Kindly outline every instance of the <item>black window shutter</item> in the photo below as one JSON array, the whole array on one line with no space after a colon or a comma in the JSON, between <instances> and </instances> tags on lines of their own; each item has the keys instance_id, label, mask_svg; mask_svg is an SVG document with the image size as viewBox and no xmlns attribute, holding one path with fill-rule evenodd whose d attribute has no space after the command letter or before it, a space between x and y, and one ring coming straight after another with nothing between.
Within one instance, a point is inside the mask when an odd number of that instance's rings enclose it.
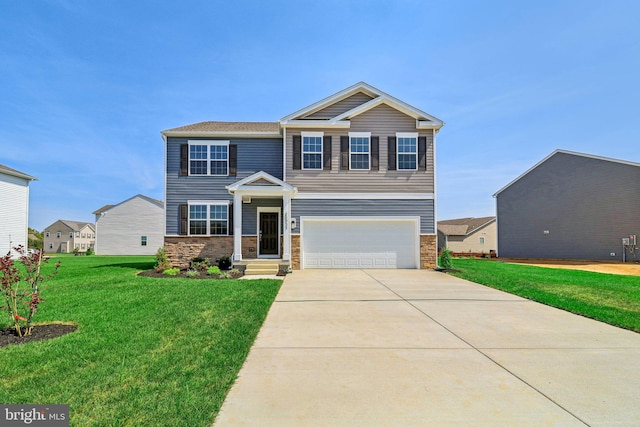
<instances>
[{"instance_id":1,"label":"black window shutter","mask_svg":"<svg viewBox=\"0 0 640 427\"><path fill-rule=\"evenodd\" d=\"M324 136L323 139L323 169L326 170L331 170L332 138L332 136L328 135L330 136Z\"/></svg>"},{"instance_id":2,"label":"black window shutter","mask_svg":"<svg viewBox=\"0 0 640 427\"><path fill-rule=\"evenodd\" d=\"M426 171L426 153L427 141L426 143L427 138L424 136L420 136L422 137L418 137L418 170L422 171Z\"/></svg>"},{"instance_id":3,"label":"black window shutter","mask_svg":"<svg viewBox=\"0 0 640 427\"><path fill-rule=\"evenodd\" d=\"M388 164L387 169L390 170L396 170L396 137L394 136L389 136L388 139Z\"/></svg>"},{"instance_id":4,"label":"black window shutter","mask_svg":"<svg viewBox=\"0 0 640 427\"><path fill-rule=\"evenodd\" d=\"M377 136L372 136L371 139L371 170L379 170L379 137Z\"/></svg>"},{"instance_id":5,"label":"black window shutter","mask_svg":"<svg viewBox=\"0 0 640 427\"><path fill-rule=\"evenodd\" d=\"M181 144L180 147L180 169L179 176L186 176L188 175L189 167L188 169L189 163L189 148L188 144Z\"/></svg>"},{"instance_id":6,"label":"black window shutter","mask_svg":"<svg viewBox=\"0 0 640 427\"><path fill-rule=\"evenodd\" d=\"M293 164L292 168L295 170L300 170L301 168L301 156L302 158L301 149L301 135L294 135L292 136L293 140Z\"/></svg>"},{"instance_id":7,"label":"black window shutter","mask_svg":"<svg viewBox=\"0 0 640 427\"><path fill-rule=\"evenodd\" d=\"M230 144L228 153L229 157L229 176L237 176L237 145L235 144Z\"/></svg>"},{"instance_id":8,"label":"black window shutter","mask_svg":"<svg viewBox=\"0 0 640 427\"><path fill-rule=\"evenodd\" d=\"M340 170L349 170L349 136L340 136L340 145L341 159Z\"/></svg>"},{"instance_id":9,"label":"black window shutter","mask_svg":"<svg viewBox=\"0 0 640 427\"><path fill-rule=\"evenodd\" d=\"M233 204L230 204L228 208L228 235L233 235Z\"/></svg>"},{"instance_id":10,"label":"black window shutter","mask_svg":"<svg viewBox=\"0 0 640 427\"><path fill-rule=\"evenodd\" d=\"M188 233L188 205L186 204L180 204L179 206L180 222L180 227L179 234L182 235L187 235Z\"/></svg>"}]
</instances>

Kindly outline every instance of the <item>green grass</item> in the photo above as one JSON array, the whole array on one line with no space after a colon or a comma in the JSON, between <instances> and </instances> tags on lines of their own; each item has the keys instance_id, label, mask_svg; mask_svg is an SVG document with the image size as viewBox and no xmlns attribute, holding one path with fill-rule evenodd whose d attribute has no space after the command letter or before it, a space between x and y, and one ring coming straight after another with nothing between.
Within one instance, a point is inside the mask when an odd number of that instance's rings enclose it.
<instances>
[{"instance_id":1,"label":"green grass","mask_svg":"<svg viewBox=\"0 0 640 427\"><path fill-rule=\"evenodd\" d=\"M556 269L513 264L486 260L462 259L454 259L453 268L461 271L456 276L578 314L640 333L640 277L616 275L564 269Z\"/></svg>"},{"instance_id":2,"label":"green grass","mask_svg":"<svg viewBox=\"0 0 640 427\"><path fill-rule=\"evenodd\" d=\"M77 323L77 332L56 339L0 348L0 402L7 404L70 404L71 426L210 426L235 378L280 287L280 280L205 280L170 278L162 279L135 276L138 271L153 268L153 257L59 257L62 262L59 274L41 287L43 302L35 318L36 322L61 321ZM52 268L56 259L52 258L47 268Z\"/></svg>"}]
</instances>

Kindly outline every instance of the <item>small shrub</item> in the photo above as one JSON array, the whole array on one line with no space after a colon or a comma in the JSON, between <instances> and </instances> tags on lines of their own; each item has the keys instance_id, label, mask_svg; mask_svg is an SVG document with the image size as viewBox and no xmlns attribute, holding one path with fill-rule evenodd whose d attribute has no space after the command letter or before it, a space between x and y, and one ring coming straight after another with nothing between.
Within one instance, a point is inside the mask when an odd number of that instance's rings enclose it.
<instances>
[{"instance_id":1,"label":"small shrub","mask_svg":"<svg viewBox=\"0 0 640 427\"><path fill-rule=\"evenodd\" d=\"M90 256L94 254L94 253L91 247L88 247L85 254L86 256Z\"/></svg>"},{"instance_id":2,"label":"small shrub","mask_svg":"<svg viewBox=\"0 0 640 427\"><path fill-rule=\"evenodd\" d=\"M218 265L221 270L227 270L231 268L231 261L230 257L226 256L222 256L218 261Z\"/></svg>"},{"instance_id":3,"label":"small shrub","mask_svg":"<svg viewBox=\"0 0 640 427\"><path fill-rule=\"evenodd\" d=\"M176 268L168 268L170 269L165 269L163 272L164 275L173 276L177 276L180 271L180 269Z\"/></svg>"},{"instance_id":4,"label":"small shrub","mask_svg":"<svg viewBox=\"0 0 640 427\"><path fill-rule=\"evenodd\" d=\"M217 266L212 266L207 269L207 274L210 275L219 276L221 273L221 271L219 267Z\"/></svg>"},{"instance_id":5,"label":"small shrub","mask_svg":"<svg viewBox=\"0 0 640 427\"><path fill-rule=\"evenodd\" d=\"M452 269L452 260L451 251L447 249L444 249L441 254L439 263L441 268L446 269Z\"/></svg>"},{"instance_id":6,"label":"small shrub","mask_svg":"<svg viewBox=\"0 0 640 427\"><path fill-rule=\"evenodd\" d=\"M235 268L231 270L230 269L229 274L231 278L235 278L243 276L243 273L239 270Z\"/></svg>"},{"instance_id":7,"label":"small shrub","mask_svg":"<svg viewBox=\"0 0 640 427\"><path fill-rule=\"evenodd\" d=\"M190 269L186 272L186 276L190 278L194 278L199 276L199 275L198 271L191 269Z\"/></svg>"},{"instance_id":8,"label":"small shrub","mask_svg":"<svg viewBox=\"0 0 640 427\"><path fill-rule=\"evenodd\" d=\"M157 272L163 272L173 267L170 261L168 260L164 246L158 249L155 255L156 263L155 268Z\"/></svg>"},{"instance_id":9,"label":"small shrub","mask_svg":"<svg viewBox=\"0 0 640 427\"><path fill-rule=\"evenodd\" d=\"M231 276L230 272L226 271L222 271L218 277L221 279L230 279L231 277Z\"/></svg>"},{"instance_id":10,"label":"small shrub","mask_svg":"<svg viewBox=\"0 0 640 427\"><path fill-rule=\"evenodd\" d=\"M57 273L60 263L56 263L53 273L45 276L41 273L41 269L48 261L42 250L31 253L22 246L13 248L19 255L22 268L18 268L11 256L11 250L0 260L0 292L3 296L0 308L5 311L19 336L30 335L33 329L32 321L40 303L44 301L40 296L40 284ZM25 325L23 334L22 325Z\"/></svg>"},{"instance_id":11,"label":"small shrub","mask_svg":"<svg viewBox=\"0 0 640 427\"><path fill-rule=\"evenodd\" d=\"M190 262L190 268L197 271L205 271L209 268L211 264L209 259L205 258L195 257L197 258L193 258Z\"/></svg>"}]
</instances>

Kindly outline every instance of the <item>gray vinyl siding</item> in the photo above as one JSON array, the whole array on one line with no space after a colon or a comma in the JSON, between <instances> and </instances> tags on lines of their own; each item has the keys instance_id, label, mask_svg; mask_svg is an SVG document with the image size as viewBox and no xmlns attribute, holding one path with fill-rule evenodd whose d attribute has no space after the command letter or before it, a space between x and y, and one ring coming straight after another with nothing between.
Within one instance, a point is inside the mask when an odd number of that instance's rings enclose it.
<instances>
[{"instance_id":1,"label":"gray vinyl siding","mask_svg":"<svg viewBox=\"0 0 640 427\"><path fill-rule=\"evenodd\" d=\"M373 98L361 92L359 92L351 96L333 104L323 109L313 113L305 117L307 119L312 119L333 118L361 105L369 101Z\"/></svg>"},{"instance_id":2,"label":"gray vinyl siding","mask_svg":"<svg viewBox=\"0 0 640 427\"><path fill-rule=\"evenodd\" d=\"M434 193L434 145L433 130L417 130L415 119L384 104L376 107L352 119L350 129L306 129L310 131L324 131L324 135L332 135L332 158L330 171L316 170L293 170L293 147L292 136L300 134L301 130L287 129L286 140L287 148L286 171L287 183L297 187L300 192L356 193L379 192ZM396 132L418 132L420 136L427 136L427 171L389 171L387 137L396 136ZM379 171L356 171L340 170L340 136L346 136L350 132L371 132L371 136L379 136Z\"/></svg>"},{"instance_id":3,"label":"gray vinyl siding","mask_svg":"<svg viewBox=\"0 0 640 427\"><path fill-rule=\"evenodd\" d=\"M502 257L607 260L622 260L621 238L634 234L640 236L640 167L616 162L559 152L550 157L527 174L497 194L498 254Z\"/></svg>"},{"instance_id":4,"label":"gray vinyl siding","mask_svg":"<svg viewBox=\"0 0 640 427\"><path fill-rule=\"evenodd\" d=\"M185 203L189 200L198 200L207 201L226 200L231 201L233 197L229 193L226 186L260 171L266 172L282 180L283 174L282 149L282 139L276 138L253 139L213 138L168 138L167 145L166 187L166 235L179 235L179 205ZM238 146L237 161L237 176L222 177L202 176L179 176L180 160L180 145L196 139L229 141Z\"/></svg>"},{"instance_id":5,"label":"gray vinyl siding","mask_svg":"<svg viewBox=\"0 0 640 427\"><path fill-rule=\"evenodd\" d=\"M291 216L297 220L297 228L291 231L295 234L300 234L300 216L342 216L346 217L369 216L380 216L392 218L398 216L420 216L420 234L435 234L434 215L434 200L358 200L350 199L344 200L292 199L292 209Z\"/></svg>"},{"instance_id":6,"label":"gray vinyl siding","mask_svg":"<svg viewBox=\"0 0 640 427\"><path fill-rule=\"evenodd\" d=\"M103 255L153 255L164 243L164 211L163 207L138 197L136 197L106 211L104 215L96 215L96 242L95 246L96 254ZM147 236L147 246L141 246L141 236Z\"/></svg>"}]
</instances>

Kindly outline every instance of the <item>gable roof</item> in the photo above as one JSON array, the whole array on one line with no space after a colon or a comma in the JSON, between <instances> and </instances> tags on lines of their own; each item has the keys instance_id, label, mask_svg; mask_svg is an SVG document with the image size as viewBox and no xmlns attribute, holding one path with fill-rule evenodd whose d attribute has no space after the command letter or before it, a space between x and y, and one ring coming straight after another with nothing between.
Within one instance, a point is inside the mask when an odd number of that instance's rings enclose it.
<instances>
[{"instance_id":1,"label":"gable roof","mask_svg":"<svg viewBox=\"0 0 640 427\"><path fill-rule=\"evenodd\" d=\"M273 188L277 188L287 192L295 192L298 190L289 184L275 177L264 171L260 171L238 181L225 187L230 193L241 190L267 191Z\"/></svg>"},{"instance_id":2,"label":"gable roof","mask_svg":"<svg viewBox=\"0 0 640 427\"><path fill-rule=\"evenodd\" d=\"M32 181L34 180L38 180L38 179L34 177L14 169L8 167L4 165L0 164L0 173Z\"/></svg>"},{"instance_id":3,"label":"gable roof","mask_svg":"<svg viewBox=\"0 0 640 427\"><path fill-rule=\"evenodd\" d=\"M437 228L443 234L451 236L452 235L466 236L472 233L496 220L496 216L490 216L488 217L474 218L472 217L448 220L438 221Z\"/></svg>"},{"instance_id":4,"label":"gable roof","mask_svg":"<svg viewBox=\"0 0 640 427\"><path fill-rule=\"evenodd\" d=\"M224 137L225 136L271 136L280 137L279 123L275 122L232 122L206 121L161 131L161 134L165 137L184 137L209 136L213 137L218 136Z\"/></svg>"},{"instance_id":5,"label":"gable roof","mask_svg":"<svg viewBox=\"0 0 640 427\"><path fill-rule=\"evenodd\" d=\"M324 126L349 127L348 120L382 104L385 104L407 115L416 119L416 127L424 129L430 128L438 130L445 125L443 121L396 98L364 82L359 82L330 96L301 109L280 119L279 123L284 127L295 126ZM367 102L361 104L347 111L330 118L311 120L304 118L315 112L322 110L358 93L363 93L372 98Z\"/></svg>"},{"instance_id":6,"label":"gable roof","mask_svg":"<svg viewBox=\"0 0 640 427\"><path fill-rule=\"evenodd\" d=\"M141 194L138 194L125 200L117 204L113 205L106 205L93 212L93 214L100 214L109 210L113 208L121 205L131 200L136 198L140 198L145 200L161 208L165 207L164 206L164 202Z\"/></svg>"},{"instance_id":7,"label":"gable roof","mask_svg":"<svg viewBox=\"0 0 640 427\"><path fill-rule=\"evenodd\" d=\"M51 228L57 224L57 223L61 223L65 226L69 228L74 231L79 231L87 226L89 226L92 230L96 230L95 229L92 223L75 221L69 220L59 220L44 229L47 230Z\"/></svg>"},{"instance_id":8,"label":"gable roof","mask_svg":"<svg viewBox=\"0 0 640 427\"><path fill-rule=\"evenodd\" d=\"M534 170L542 164L554 156L558 154L563 154L582 157L604 161L622 164L632 166L640 167L640 163L610 158L582 153L565 150L561 149L557 149L550 154L530 168L513 180L492 195L496 198L498 194L502 192L515 183Z\"/></svg>"}]
</instances>

